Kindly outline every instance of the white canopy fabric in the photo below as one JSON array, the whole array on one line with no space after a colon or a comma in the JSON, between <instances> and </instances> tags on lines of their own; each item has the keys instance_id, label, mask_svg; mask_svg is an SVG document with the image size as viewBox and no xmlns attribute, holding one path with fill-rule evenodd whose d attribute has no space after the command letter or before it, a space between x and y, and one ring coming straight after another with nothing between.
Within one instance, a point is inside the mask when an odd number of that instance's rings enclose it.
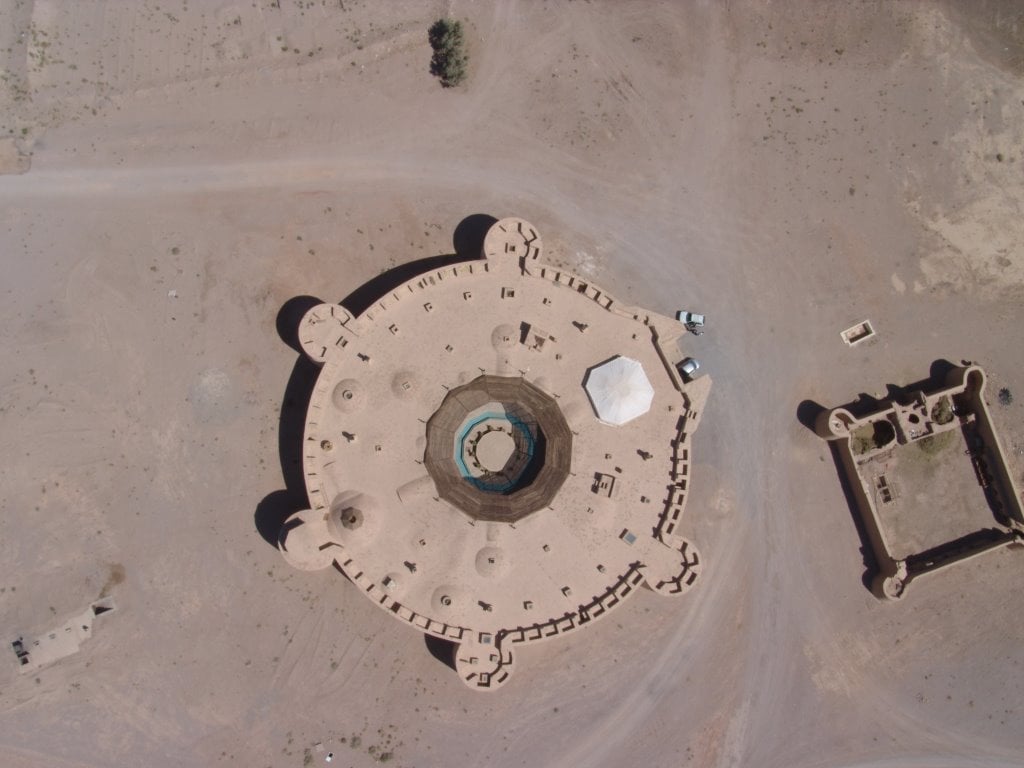
<instances>
[{"instance_id":1,"label":"white canopy fabric","mask_svg":"<svg viewBox=\"0 0 1024 768\"><path fill-rule=\"evenodd\" d=\"M625 357L619 356L609 361L589 370L584 386L598 418L602 421L614 425L622 425L644 414L650 409L654 393L653 388L639 361Z\"/></svg>"}]
</instances>

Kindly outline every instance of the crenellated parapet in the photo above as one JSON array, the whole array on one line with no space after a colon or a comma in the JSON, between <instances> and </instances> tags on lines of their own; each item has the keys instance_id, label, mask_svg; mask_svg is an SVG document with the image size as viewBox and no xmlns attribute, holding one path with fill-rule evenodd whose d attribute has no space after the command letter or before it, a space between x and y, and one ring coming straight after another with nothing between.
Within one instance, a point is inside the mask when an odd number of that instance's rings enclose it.
<instances>
[{"instance_id":1,"label":"crenellated parapet","mask_svg":"<svg viewBox=\"0 0 1024 768\"><path fill-rule=\"evenodd\" d=\"M302 349L321 369L308 406L302 463L311 508L292 517L282 529L279 545L285 560L304 571L336 567L379 608L420 631L455 643L453 663L465 683L476 690L493 690L505 683L513 668L512 646L566 635L607 615L642 585L665 597L685 594L697 581L702 563L695 546L679 534L692 478L693 437L711 387L708 376L684 383L676 370L684 326L671 318L622 304L593 282L544 263L541 236L530 223L514 217L495 222L483 240L481 258L420 273L381 296L356 317L340 305L320 304L307 311L298 331Z\"/></svg>"},{"instance_id":2,"label":"crenellated parapet","mask_svg":"<svg viewBox=\"0 0 1024 768\"><path fill-rule=\"evenodd\" d=\"M839 407L820 413L815 424L816 434L833 443L877 564L873 585L877 597L897 600L914 579L1005 546L1024 543L1024 515L1021 492L1010 470L984 395L986 376L980 366L970 365L951 369L940 386L930 391L916 390L886 401L873 411L856 415L850 407ZM936 478L955 483L957 492L974 489L978 501L962 508L936 492ZM923 548L914 542L929 541Z\"/></svg>"}]
</instances>

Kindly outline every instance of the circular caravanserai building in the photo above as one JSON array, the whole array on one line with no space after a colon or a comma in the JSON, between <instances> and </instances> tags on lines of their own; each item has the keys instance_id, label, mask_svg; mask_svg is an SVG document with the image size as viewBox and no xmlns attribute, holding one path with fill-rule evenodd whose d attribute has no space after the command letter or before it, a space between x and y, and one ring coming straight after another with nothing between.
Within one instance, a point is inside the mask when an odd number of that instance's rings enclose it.
<instances>
[{"instance_id":1,"label":"circular caravanserai building","mask_svg":"<svg viewBox=\"0 0 1024 768\"><path fill-rule=\"evenodd\" d=\"M517 644L549 639L582 628L608 613L642 585L669 597L689 591L700 571L700 555L678 532L691 480L691 444L711 383L707 376L686 383L676 370L684 326L670 318L623 305L590 281L543 262L540 236L528 222L512 217L492 224L479 259L423 273L388 293L357 317L335 304L316 305L303 317L298 336L308 357L323 365L308 407L302 460L311 509L292 515L282 528L278 544L288 563L310 571L336 564L365 595L397 619L454 644L454 667L468 686L491 691L509 679Z\"/></svg>"}]
</instances>

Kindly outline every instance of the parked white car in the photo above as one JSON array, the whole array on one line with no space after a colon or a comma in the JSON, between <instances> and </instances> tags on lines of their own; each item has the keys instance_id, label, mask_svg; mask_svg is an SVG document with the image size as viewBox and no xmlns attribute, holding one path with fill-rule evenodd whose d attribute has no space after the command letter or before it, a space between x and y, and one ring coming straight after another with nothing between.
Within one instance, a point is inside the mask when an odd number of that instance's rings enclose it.
<instances>
[{"instance_id":1,"label":"parked white car","mask_svg":"<svg viewBox=\"0 0 1024 768\"><path fill-rule=\"evenodd\" d=\"M676 320L685 325L685 327L696 335L701 335L703 332L703 327L705 323L705 315L682 310L676 313Z\"/></svg>"}]
</instances>

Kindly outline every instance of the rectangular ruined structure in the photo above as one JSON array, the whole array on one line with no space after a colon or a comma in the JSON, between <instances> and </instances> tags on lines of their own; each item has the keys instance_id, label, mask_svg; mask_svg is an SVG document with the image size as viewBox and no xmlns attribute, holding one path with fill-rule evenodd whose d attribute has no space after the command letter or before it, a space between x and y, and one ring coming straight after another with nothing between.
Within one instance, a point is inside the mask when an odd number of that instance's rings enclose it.
<instances>
[{"instance_id":1,"label":"rectangular ruined structure","mask_svg":"<svg viewBox=\"0 0 1024 768\"><path fill-rule=\"evenodd\" d=\"M871 338L875 335L874 329L869 320L865 320L845 330L841 334L842 339L847 346L855 346Z\"/></svg>"},{"instance_id":2,"label":"rectangular ruined structure","mask_svg":"<svg viewBox=\"0 0 1024 768\"><path fill-rule=\"evenodd\" d=\"M96 617L115 611L116 607L112 597L102 597L90 605L79 614L73 617L60 626L29 640L19 637L12 642L11 646L16 656L21 674L33 672L79 652L81 644L91 638Z\"/></svg>"},{"instance_id":3,"label":"rectangular ruined structure","mask_svg":"<svg viewBox=\"0 0 1024 768\"><path fill-rule=\"evenodd\" d=\"M816 427L818 434L834 443L878 565L872 589L878 597L898 599L913 579L1001 547L1024 544L1024 511L1019 490L1008 468L1006 457L984 400L985 374L980 367L971 365L950 370L943 387L931 392L915 391L902 402L888 400L876 411L857 417L842 406L820 414Z\"/></svg>"}]
</instances>

